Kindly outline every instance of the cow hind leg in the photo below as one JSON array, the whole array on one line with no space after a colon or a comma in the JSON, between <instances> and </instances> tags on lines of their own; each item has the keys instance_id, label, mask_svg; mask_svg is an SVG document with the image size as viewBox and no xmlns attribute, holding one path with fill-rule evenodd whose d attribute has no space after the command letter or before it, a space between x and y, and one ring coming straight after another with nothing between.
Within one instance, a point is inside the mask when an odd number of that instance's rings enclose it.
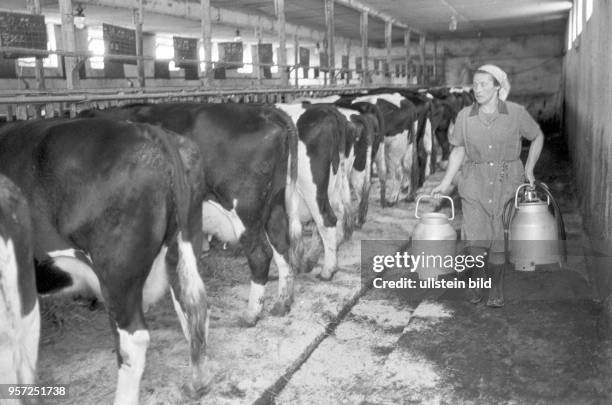
<instances>
[{"instance_id":1,"label":"cow hind leg","mask_svg":"<svg viewBox=\"0 0 612 405\"><path fill-rule=\"evenodd\" d=\"M273 259L279 271L278 294L277 300L271 311L272 315L282 316L289 312L293 302L294 292L294 271L288 260L289 245L288 224L287 217L281 200L281 204L277 204L272 207L271 213L267 223L266 230L267 239L272 251Z\"/></svg>"},{"instance_id":2,"label":"cow hind leg","mask_svg":"<svg viewBox=\"0 0 612 405\"><path fill-rule=\"evenodd\" d=\"M114 328L119 366L117 377L117 383L114 405L133 404L138 403L141 378L145 367L146 353L150 340L150 336L145 324L142 308L142 292L143 286L142 282L124 277L114 277L109 281L107 301L111 324Z\"/></svg>"},{"instance_id":3,"label":"cow hind leg","mask_svg":"<svg viewBox=\"0 0 612 405\"><path fill-rule=\"evenodd\" d=\"M198 272L197 262L194 252L194 248L190 242L183 239L182 233L178 234L176 246L178 250L178 262L176 266L177 279L171 284L171 295L174 307L184 335L190 345L190 357L192 372L191 383L183 386L184 393L191 398L199 398L207 392L209 385L205 377L205 357L207 345L209 321L210 312L207 307L207 296L204 284Z\"/></svg>"},{"instance_id":4,"label":"cow hind leg","mask_svg":"<svg viewBox=\"0 0 612 405\"><path fill-rule=\"evenodd\" d=\"M380 188L380 203L383 208L386 206L386 198L385 200L386 192L386 182L387 170L385 158L385 149L384 142L380 142L379 148L375 157L375 161Z\"/></svg>"},{"instance_id":5,"label":"cow hind leg","mask_svg":"<svg viewBox=\"0 0 612 405\"><path fill-rule=\"evenodd\" d=\"M245 325L250 327L255 325L261 316L263 309L265 290L265 286L268 280L269 268L272 258L272 250L267 240L265 233L261 230L256 232L247 230L247 234L243 235L241 241L244 247L251 272L251 282L247 312L243 315L242 320Z\"/></svg>"},{"instance_id":6,"label":"cow hind leg","mask_svg":"<svg viewBox=\"0 0 612 405\"><path fill-rule=\"evenodd\" d=\"M19 271L31 271L31 268L20 268L18 264L14 245L11 239L4 240L0 236L0 258L2 262L0 270L0 382L7 384L33 384L36 380L36 365L38 357L38 352L40 328L40 316L38 299L28 314L23 314L22 300L20 295L19 276ZM31 289L35 290L35 286L30 284Z\"/></svg>"}]
</instances>

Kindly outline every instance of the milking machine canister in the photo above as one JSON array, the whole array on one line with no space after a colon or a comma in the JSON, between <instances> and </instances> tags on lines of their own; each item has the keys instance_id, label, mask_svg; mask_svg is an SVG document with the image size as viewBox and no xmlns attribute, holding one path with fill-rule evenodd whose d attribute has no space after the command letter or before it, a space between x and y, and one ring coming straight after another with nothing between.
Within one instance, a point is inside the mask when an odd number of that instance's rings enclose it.
<instances>
[{"instance_id":1,"label":"milking machine canister","mask_svg":"<svg viewBox=\"0 0 612 405\"><path fill-rule=\"evenodd\" d=\"M565 259L565 251L563 242L565 238L565 230L560 210L547 185L537 180L532 188L529 183L520 185L517 189L514 197L506 202L502 217L507 261L513 263L516 270L525 271L535 271L536 265L562 264ZM538 191L547 197L544 201L538 197Z\"/></svg>"},{"instance_id":2,"label":"milking machine canister","mask_svg":"<svg viewBox=\"0 0 612 405\"><path fill-rule=\"evenodd\" d=\"M420 200L425 197L430 198L434 198L428 195L421 195L416 199L415 217L420 220L413 230L412 237L412 255L418 255L429 256L432 258L439 258L437 264L448 255L455 257L456 253L457 234L450 221L454 219L455 213L453 199L447 196L441 196L441 198L447 198L451 203L451 218L443 213L436 212L421 214L418 213ZM440 265L427 266L419 266L416 270L420 279L436 278L440 275L454 273L454 268L446 268ZM430 264L436 263L436 259L431 259Z\"/></svg>"}]
</instances>

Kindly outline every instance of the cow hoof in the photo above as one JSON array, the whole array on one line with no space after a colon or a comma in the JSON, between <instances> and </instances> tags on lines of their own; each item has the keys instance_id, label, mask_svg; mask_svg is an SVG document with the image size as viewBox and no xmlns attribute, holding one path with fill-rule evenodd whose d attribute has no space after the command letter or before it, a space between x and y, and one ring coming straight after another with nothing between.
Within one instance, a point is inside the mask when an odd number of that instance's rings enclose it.
<instances>
[{"instance_id":1,"label":"cow hoof","mask_svg":"<svg viewBox=\"0 0 612 405\"><path fill-rule=\"evenodd\" d=\"M239 318L239 326L248 328L256 326L257 323L259 319L259 315L255 315L245 314Z\"/></svg>"},{"instance_id":2,"label":"cow hoof","mask_svg":"<svg viewBox=\"0 0 612 405\"><path fill-rule=\"evenodd\" d=\"M325 269L318 275L317 274L317 278L324 281L331 281L336 271L337 270L333 270Z\"/></svg>"},{"instance_id":3,"label":"cow hoof","mask_svg":"<svg viewBox=\"0 0 612 405\"><path fill-rule=\"evenodd\" d=\"M279 317L287 315L290 311L291 307L291 300L283 300L285 301L280 301L276 302L270 311L270 314L274 316L279 316Z\"/></svg>"},{"instance_id":4,"label":"cow hoof","mask_svg":"<svg viewBox=\"0 0 612 405\"><path fill-rule=\"evenodd\" d=\"M181 388L183 395L192 400L197 400L201 398L207 394L211 389L210 385L206 385L206 384L195 386L191 383L185 383Z\"/></svg>"}]
</instances>

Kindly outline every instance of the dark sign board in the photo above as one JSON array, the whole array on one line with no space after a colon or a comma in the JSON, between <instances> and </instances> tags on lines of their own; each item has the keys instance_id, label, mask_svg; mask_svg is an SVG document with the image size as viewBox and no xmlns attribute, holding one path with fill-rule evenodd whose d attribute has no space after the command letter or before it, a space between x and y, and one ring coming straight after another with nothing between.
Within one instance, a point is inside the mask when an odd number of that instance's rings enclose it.
<instances>
[{"instance_id":1,"label":"dark sign board","mask_svg":"<svg viewBox=\"0 0 612 405\"><path fill-rule=\"evenodd\" d=\"M319 56L319 66L321 71L326 72L328 71L328 64L329 64L328 60L328 56L326 53L322 52L321 52Z\"/></svg>"},{"instance_id":2,"label":"dark sign board","mask_svg":"<svg viewBox=\"0 0 612 405\"><path fill-rule=\"evenodd\" d=\"M306 78L308 77L308 68L310 64L310 52L308 48L300 47L299 48L299 65L304 68L303 69L303 77Z\"/></svg>"},{"instance_id":3,"label":"dark sign board","mask_svg":"<svg viewBox=\"0 0 612 405\"><path fill-rule=\"evenodd\" d=\"M258 44L258 49L259 59L260 63L265 64L273 64L273 44ZM272 79L271 70L271 66L263 66L263 72L264 78L268 79Z\"/></svg>"},{"instance_id":4,"label":"dark sign board","mask_svg":"<svg viewBox=\"0 0 612 405\"><path fill-rule=\"evenodd\" d=\"M226 42L224 43L219 43L219 58L220 62L223 62L223 66L227 69L237 69L243 67L243 46L242 42Z\"/></svg>"},{"instance_id":5,"label":"dark sign board","mask_svg":"<svg viewBox=\"0 0 612 405\"><path fill-rule=\"evenodd\" d=\"M185 70L185 80L196 80L199 78L198 73L198 62L180 62L180 60L198 60L198 40L193 38L186 38L173 36L174 58L179 60L179 62L175 62L176 66Z\"/></svg>"},{"instance_id":6,"label":"dark sign board","mask_svg":"<svg viewBox=\"0 0 612 405\"><path fill-rule=\"evenodd\" d=\"M38 49L47 50L47 34L44 16L40 15L25 14L8 12L0 12L0 45L6 47L17 47ZM13 58L30 57L35 55L24 53L4 53L4 58Z\"/></svg>"},{"instance_id":7,"label":"dark sign board","mask_svg":"<svg viewBox=\"0 0 612 405\"><path fill-rule=\"evenodd\" d=\"M197 62L187 62L183 63L182 60L198 60L198 40L193 38L187 38L175 36L173 37L174 57L179 62L175 62L176 66L180 68L184 68L191 67L195 66L197 69Z\"/></svg>"},{"instance_id":8,"label":"dark sign board","mask_svg":"<svg viewBox=\"0 0 612 405\"><path fill-rule=\"evenodd\" d=\"M310 64L310 52L308 48L300 47L299 48L299 65L302 67L308 67Z\"/></svg>"},{"instance_id":9,"label":"dark sign board","mask_svg":"<svg viewBox=\"0 0 612 405\"><path fill-rule=\"evenodd\" d=\"M357 74L358 72L358 74L363 72L362 61L362 57L356 57L355 62L356 67L355 68Z\"/></svg>"},{"instance_id":10,"label":"dark sign board","mask_svg":"<svg viewBox=\"0 0 612 405\"><path fill-rule=\"evenodd\" d=\"M107 24L103 24L103 38L105 45L105 53L111 55L136 55L136 45L135 30L120 27ZM118 62L124 64L128 64L137 65L136 60L127 60Z\"/></svg>"},{"instance_id":11,"label":"dark sign board","mask_svg":"<svg viewBox=\"0 0 612 405\"><path fill-rule=\"evenodd\" d=\"M348 55L343 55L342 58L342 68L341 79L344 79L345 77L345 72L349 81L351 78L351 73L352 72L348 71L349 67L349 59Z\"/></svg>"}]
</instances>

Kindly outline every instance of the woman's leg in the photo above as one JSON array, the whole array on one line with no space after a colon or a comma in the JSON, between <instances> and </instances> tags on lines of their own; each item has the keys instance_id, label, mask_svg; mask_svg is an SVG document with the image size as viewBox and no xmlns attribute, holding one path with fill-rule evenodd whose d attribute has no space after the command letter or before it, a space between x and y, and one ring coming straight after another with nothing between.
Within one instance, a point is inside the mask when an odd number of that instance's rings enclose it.
<instances>
[{"instance_id":1,"label":"woman's leg","mask_svg":"<svg viewBox=\"0 0 612 405\"><path fill-rule=\"evenodd\" d=\"M489 263L488 270L492 285L489 291L489 296L486 305L495 308L499 308L504 306L504 275L506 266L505 261L505 256L503 252L492 252L489 256Z\"/></svg>"}]
</instances>

